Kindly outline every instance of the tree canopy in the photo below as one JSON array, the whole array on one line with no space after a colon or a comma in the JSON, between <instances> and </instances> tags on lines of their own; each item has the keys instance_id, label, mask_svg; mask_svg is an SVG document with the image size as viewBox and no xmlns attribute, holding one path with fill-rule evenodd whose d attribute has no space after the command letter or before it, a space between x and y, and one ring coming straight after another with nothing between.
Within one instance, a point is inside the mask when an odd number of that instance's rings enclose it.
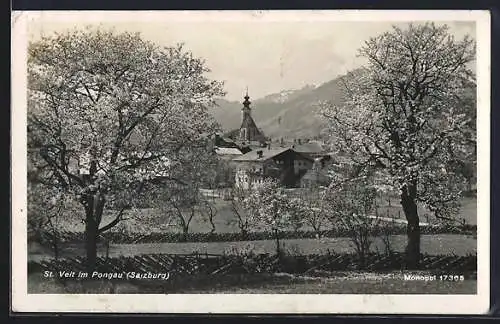
<instances>
[{"instance_id":1,"label":"tree canopy","mask_svg":"<svg viewBox=\"0 0 500 324\"><path fill-rule=\"evenodd\" d=\"M344 80L348 100L343 107L325 103L321 112L328 122L331 137L335 139L336 149L349 156L360 171L377 170L385 175L385 182L400 192L403 208L409 222L409 232L418 232L418 218L415 203L422 203L439 215L454 215L457 211L460 194L464 187L464 179L458 170L455 162L469 159L475 161L475 102L471 95L471 89L475 89L475 77L471 68L475 58L475 42L467 36L457 41L449 32L447 25L426 24L411 24L405 29L395 27L390 31L368 40L358 54L368 60L366 66L348 75Z\"/></svg>"},{"instance_id":2,"label":"tree canopy","mask_svg":"<svg viewBox=\"0 0 500 324\"><path fill-rule=\"evenodd\" d=\"M192 179L186 177L194 157L210 154L207 148L209 136L218 131L218 126L208 111L214 104L214 98L223 94L221 82L209 80L205 75L209 71L203 60L195 57L181 45L163 48L135 34L88 28L54 35L29 44L28 71L28 145L34 168L42 180L81 203L85 212L86 232L102 232L116 225L121 219L125 210L133 206L145 186L169 182L181 185ZM100 226L103 208L117 210L116 218L110 223Z\"/></svg>"}]
</instances>

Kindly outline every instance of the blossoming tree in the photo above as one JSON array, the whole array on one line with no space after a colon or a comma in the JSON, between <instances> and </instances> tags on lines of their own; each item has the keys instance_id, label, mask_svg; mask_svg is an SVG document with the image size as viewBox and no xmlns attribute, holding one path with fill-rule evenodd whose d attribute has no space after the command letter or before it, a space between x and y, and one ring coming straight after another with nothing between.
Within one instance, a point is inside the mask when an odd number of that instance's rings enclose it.
<instances>
[{"instance_id":1,"label":"blossoming tree","mask_svg":"<svg viewBox=\"0 0 500 324\"><path fill-rule=\"evenodd\" d=\"M87 28L54 35L29 44L28 71L28 148L40 158L37 167L47 183L70 196L81 205L84 212L87 260L90 269L94 268L97 254L96 244L99 234L110 229L119 223L128 209L147 195L149 188L167 183L185 184L182 174L194 154L205 154L208 136L214 133L218 127L207 111L214 103L214 97L222 95L222 84L204 77L208 70L202 60L195 57L181 45L162 48L141 38L139 34L119 33L109 30ZM101 224L104 209L115 212L114 218L106 224Z\"/></svg>"},{"instance_id":2,"label":"blossoming tree","mask_svg":"<svg viewBox=\"0 0 500 324\"><path fill-rule=\"evenodd\" d=\"M343 107L325 103L322 110L323 115L329 123L330 136L344 156L348 156L359 170L378 169L399 193L402 205L408 224L407 267L412 268L418 267L420 252L420 233L417 203L422 203L438 215L454 215L457 211L460 194L463 189L464 179L454 166L456 161L469 159L475 161L475 104L467 95L467 89L476 88L471 64L475 59L475 42L468 37L458 40L451 35L446 25L438 26L432 23L415 25L411 24L405 29L394 27L392 31L384 33L367 41L358 53L367 61L366 66L349 74L344 80L348 100Z\"/></svg>"},{"instance_id":3,"label":"blossoming tree","mask_svg":"<svg viewBox=\"0 0 500 324\"><path fill-rule=\"evenodd\" d=\"M281 256L280 241L280 232L289 228L292 220L294 211L290 203L290 199L287 195L284 188L280 185L279 181L272 179L266 179L258 186L248 191L247 196L243 202L249 216L249 223L256 224L263 224L266 228L272 231L276 244L277 257Z\"/></svg>"}]
</instances>

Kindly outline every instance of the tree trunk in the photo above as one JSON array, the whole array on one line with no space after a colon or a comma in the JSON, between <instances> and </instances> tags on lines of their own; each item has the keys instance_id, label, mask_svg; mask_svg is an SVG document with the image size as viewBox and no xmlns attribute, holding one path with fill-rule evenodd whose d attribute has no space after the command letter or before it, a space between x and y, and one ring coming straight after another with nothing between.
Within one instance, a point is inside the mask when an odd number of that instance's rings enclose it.
<instances>
[{"instance_id":1,"label":"tree trunk","mask_svg":"<svg viewBox=\"0 0 500 324\"><path fill-rule=\"evenodd\" d=\"M216 228L215 224L213 220L213 216L211 216L210 218L209 216L209 220L211 227L210 234L214 234L216 232Z\"/></svg>"},{"instance_id":2,"label":"tree trunk","mask_svg":"<svg viewBox=\"0 0 500 324\"><path fill-rule=\"evenodd\" d=\"M248 236L248 230L247 232L246 228L242 227L240 227L240 229L243 241L244 240L246 240Z\"/></svg>"},{"instance_id":3,"label":"tree trunk","mask_svg":"<svg viewBox=\"0 0 500 324\"><path fill-rule=\"evenodd\" d=\"M59 257L59 238L57 234L55 233L54 235L53 242L54 258L57 260Z\"/></svg>"},{"instance_id":4,"label":"tree trunk","mask_svg":"<svg viewBox=\"0 0 500 324\"><path fill-rule=\"evenodd\" d=\"M359 254L359 266L361 270L365 270L366 268L366 252L362 249Z\"/></svg>"},{"instance_id":5,"label":"tree trunk","mask_svg":"<svg viewBox=\"0 0 500 324\"><path fill-rule=\"evenodd\" d=\"M183 226L183 235L182 239L184 243L185 242L187 241L189 228L188 226Z\"/></svg>"},{"instance_id":6,"label":"tree trunk","mask_svg":"<svg viewBox=\"0 0 500 324\"><path fill-rule=\"evenodd\" d=\"M277 261L277 267L276 271L281 271L283 267L283 258L284 260L280 246L279 233L277 229L274 230L275 241L276 239L276 245Z\"/></svg>"},{"instance_id":7,"label":"tree trunk","mask_svg":"<svg viewBox=\"0 0 500 324\"><path fill-rule=\"evenodd\" d=\"M420 253L420 234L419 219L416 202L416 187L414 184L408 188L403 188L401 196L401 202L405 216L408 222L407 229L407 235L408 239L406 251L406 269L419 269Z\"/></svg>"},{"instance_id":8,"label":"tree trunk","mask_svg":"<svg viewBox=\"0 0 500 324\"><path fill-rule=\"evenodd\" d=\"M92 272L95 270L97 257L97 236L98 232L97 225L94 219L92 214L88 214L86 218L86 226L85 230L86 238L86 248L87 266L88 272Z\"/></svg>"},{"instance_id":9,"label":"tree trunk","mask_svg":"<svg viewBox=\"0 0 500 324\"><path fill-rule=\"evenodd\" d=\"M278 230L275 229L274 232L275 237L276 241L276 250L278 257L281 257L280 243Z\"/></svg>"},{"instance_id":10,"label":"tree trunk","mask_svg":"<svg viewBox=\"0 0 500 324\"><path fill-rule=\"evenodd\" d=\"M59 257L59 234L53 223L51 219L49 217L49 223L51 227L52 231L52 241L51 239L52 246L54 253L54 258L57 260Z\"/></svg>"},{"instance_id":11,"label":"tree trunk","mask_svg":"<svg viewBox=\"0 0 500 324\"><path fill-rule=\"evenodd\" d=\"M90 197L87 201L86 212L86 221L85 236L86 240L85 244L86 248L87 264L88 272L94 271L96 267L97 255L97 241L99 234L99 228L100 222L102 218L102 214L104 209L105 202L104 198L98 190L95 195Z\"/></svg>"},{"instance_id":12,"label":"tree trunk","mask_svg":"<svg viewBox=\"0 0 500 324\"><path fill-rule=\"evenodd\" d=\"M109 257L110 242L109 239L107 239L105 240L106 248L106 259L110 258Z\"/></svg>"}]
</instances>

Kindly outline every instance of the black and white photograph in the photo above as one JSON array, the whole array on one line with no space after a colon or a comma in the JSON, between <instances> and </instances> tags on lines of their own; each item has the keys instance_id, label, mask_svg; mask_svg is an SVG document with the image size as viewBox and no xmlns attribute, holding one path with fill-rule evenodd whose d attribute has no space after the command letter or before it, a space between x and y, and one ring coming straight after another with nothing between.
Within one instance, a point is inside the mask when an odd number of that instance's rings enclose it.
<instances>
[{"instance_id":1,"label":"black and white photograph","mask_svg":"<svg viewBox=\"0 0 500 324\"><path fill-rule=\"evenodd\" d=\"M336 11L90 12L81 11L13 12L12 196L12 254L13 306L21 311L260 312L391 313L444 312L485 313L489 306L489 112L490 21L488 12L462 11Z\"/></svg>"}]
</instances>

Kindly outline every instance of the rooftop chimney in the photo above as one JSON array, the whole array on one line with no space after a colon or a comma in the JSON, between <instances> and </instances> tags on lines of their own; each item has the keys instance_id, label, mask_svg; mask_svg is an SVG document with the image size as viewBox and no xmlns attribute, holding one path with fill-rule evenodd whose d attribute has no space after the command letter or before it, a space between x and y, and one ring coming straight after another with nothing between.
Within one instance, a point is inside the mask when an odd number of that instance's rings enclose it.
<instances>
[{"instance_id":1,"label":"rooftop chimney","mask_svg":"<svg viewBox=\"0 0 500 324\"><path fill-rule=\"evenodd\" d=\"M263 151L262 150L258 150L257 152L258 158L262 158L263 156Z\"/></svg>"},{"instance_id":2,"label":"rooftop chimney","mask_svg":"<svg viewBox=\"0 0 500 324\"><path fill-rule=\"evenodd\" d=\"M267 148L268 146L268 150L270 150L271 146L271 143L268 143Z\"/></svg>"}]
</instances>

